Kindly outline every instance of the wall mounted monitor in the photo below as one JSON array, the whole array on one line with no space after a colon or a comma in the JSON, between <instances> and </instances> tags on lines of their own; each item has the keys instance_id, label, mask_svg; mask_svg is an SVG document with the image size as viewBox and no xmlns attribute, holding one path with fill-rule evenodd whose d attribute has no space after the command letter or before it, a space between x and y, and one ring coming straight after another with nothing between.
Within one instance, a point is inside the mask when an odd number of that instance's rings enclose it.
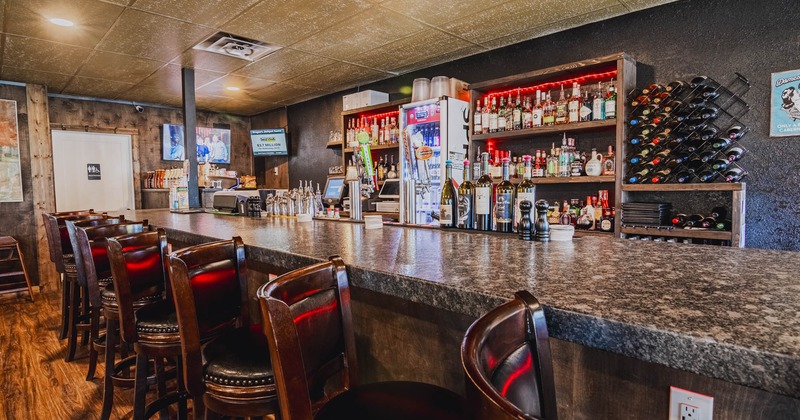
<instances>
[{"instance_id":1,"label":"wall mounted monitor","mask_svg":"<svg viewBox=\"0 0 800 420\"><path fill-rule=\"evenodd\" d=\"M288 143L285 129L281 128L276 128L272 129L267 129L251 130L250 134L253 154L254 157L265 156L277 156L288 155Z\"/></svg>"},{"instance_id":2,"label":"wall mounted monitor","mask_svg":"<svg viewBox=\"0 0 800 420\"><path fill-rule=\"evenodd\" d=\"M231 131L227 129L200 127L196 127L196 151L198 163L211 163L226 164L230 163ZM182 125L172 124L164 124L162 134L162 159L168 161L182 161L186 159L184 136L184 129Z\"/></svg>"}]
</instances>

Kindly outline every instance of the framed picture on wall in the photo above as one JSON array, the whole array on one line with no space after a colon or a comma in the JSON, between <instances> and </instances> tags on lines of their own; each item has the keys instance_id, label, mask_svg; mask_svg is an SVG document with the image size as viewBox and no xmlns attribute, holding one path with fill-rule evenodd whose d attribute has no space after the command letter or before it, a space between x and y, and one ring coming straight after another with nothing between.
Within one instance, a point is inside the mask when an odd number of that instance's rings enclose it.
<instances>
[{"instance_id":1,"label":"framed picture on wall","mask_svg":"<svg viewBox=\"0 0 800 420\"><path fill-rule=\"evenodd\" d=\"M800 136L800 70L794 70L774 73L771 78L770 131L770 137L777 137Z\"/></svg>"},{"instance_id":2,"label":"framed picture on wall","mask_svg":"<svg viewBox=\"0 0 800 420\"><path fill-rule=\"evenodd\" d=\"M200 127L196 127L196 135L197 157L199 163L211 163L226 164L230 163L231 129ZM172 124L164 124L162 134L162 160L169 161L184 161L187 157L185 149L184 133L184 129L182 125Z\"/></svg>"},{"instance_id":3,"label":"framed picture on wall","mask_svg":"<svg viewBox=\"0 0 800 420\"><path fill-rule=\"evenodd\" d=\"M19 202L23 201L22 181L21 175L20 152L18 133L18 125L16 101L10 100L0 100L0 202Z\"/></svg>"}]
</instances>

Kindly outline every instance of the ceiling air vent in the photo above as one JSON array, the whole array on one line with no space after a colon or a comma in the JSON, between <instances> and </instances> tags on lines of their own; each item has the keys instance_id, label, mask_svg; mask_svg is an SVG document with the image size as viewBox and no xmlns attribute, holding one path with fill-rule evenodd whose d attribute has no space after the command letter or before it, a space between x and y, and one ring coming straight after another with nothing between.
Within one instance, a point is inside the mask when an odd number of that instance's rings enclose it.
<instances>
[{"instance_id":1,"label":"ceiling air vent","mask_svg":"<svg viewBox=\"0 0 800 420\"><path fill-rule=\"evenodd\" d=\"M251 61L255 61L262 57L278 50L280 47L263 42L221 32L210 37L193 48Z\"/></svg>"}]
</instances>

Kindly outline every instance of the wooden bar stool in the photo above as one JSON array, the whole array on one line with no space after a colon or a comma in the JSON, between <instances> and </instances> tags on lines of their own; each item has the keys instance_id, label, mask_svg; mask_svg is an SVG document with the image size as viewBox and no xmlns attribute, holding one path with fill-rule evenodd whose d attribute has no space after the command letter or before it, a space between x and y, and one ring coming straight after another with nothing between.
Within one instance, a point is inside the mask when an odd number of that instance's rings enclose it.
<instances>
[{"instance_id":1,"label":"wooden bar stool","mask_svg":"<svg viewBox=\"0 0 800 420\"><path fill-rule=\"evenodd\" d=\"M93 379L96 368L98 353L104 350L114 352L114 346L106 348L99 331L104 300L113 299L113 293L103 293L106 285L111 284L111 273L107 253L107 238L111 237L143 232L147 227L147 221L137 222L121 221L117 220L117 223L86 227L78 227L76 223L67 222L74 249L79 283L87 292L89 303L88 307L89 337L89 363L87 375L87 380ZM125 346L120 347L124 358L127 350ZM71 344L74 338L70 337Z\"/></svg>"},{"instance_id":2,"label":"wooden bar stool","mask_svg":"<svg viewBox=\"0 0 800 420\"><path fill-rule=\"evenodd\" d=\"M473 323L466 333L462 346L462 364L465 371L467 396L476 420L533 419L558 420L554 380L547 328L543 309L536 299L525 290L516 293L513 300L494 309Z\"/></svg>"},{"instance_id":3,"label":"wooden bar stool","mask_svg":"<svg viewBox=\"0 0 800 420\"><path fill-rule=\"evenodd\" d=\"M183 249L170 254L169 278L178 319L182 350L183 374L185 386L194 403L194 419L205 419L205 408L214 413L238 417L260 417L278 412L278 401L266 341L259 327L251 328L248 315L245 252L241 239L236 237L231 240L208 243ZM201 349L203 337L218 336L211 341Z\"/></svg>"},{"instance_id":4,"label":"wooden bar stool","mask_svg":"<svg viewBox=\"0 0 800 420\"><path fill-rule=\"evenodd\" d=\"M352 326L349 285L344 262L338 257L331 257L329 262L317 264L290 272L261 287L258 292L264 323L264 332L269 342L269 352L274 366L282 420L336 419L391 420L397 419L430 420L469 419L465 404L460 396L451 391L434 385L416 382L396 381L358 385L355 341Z\"/></svg>"},{"instance_id":5,"label":"wooden bar stool","mask_svg":"<svg viewBox=\"0 0 800 420\"><path fill-rule=\"evenodd\" d=\"M30 298L32 302L34 301L31 284L25 266L22 252L17 241L12 236L0 236L0 294L21 292L27 289Z\"/></svg>"}]
</instances>

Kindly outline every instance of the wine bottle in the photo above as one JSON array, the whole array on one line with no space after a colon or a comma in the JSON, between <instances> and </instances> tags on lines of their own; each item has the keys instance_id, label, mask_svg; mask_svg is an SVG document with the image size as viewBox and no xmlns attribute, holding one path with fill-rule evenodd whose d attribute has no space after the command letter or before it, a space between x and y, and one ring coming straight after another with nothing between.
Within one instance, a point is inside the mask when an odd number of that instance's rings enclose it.
<instances>
[{"instance_id":1,"label":"wine bottle","mask_svg":"<svg viewBox=\"0 0 800 420\"><path fill-rule=\"evenodd\" d=\"M716 226L717 222L716 218L710 216L705 218L700 222L699 227L704 228L706 229L711 228Z\"/></svg>"},{"instance_id":2,"label":"wine bottle","mask_svg":"<svg viewBox=\"0 0 800 420\"><path fill-rule=\"evenodd\" d=\"M723 149L727 147L733 143L732 139L731 139L727 137L721 137L713 140L712 147L716 149Z\"/></svg>"},{"instance_id":3,"label":"wine bottle","mask_svg":"<svg viewBox=\"0 0 800 420\"><path fill-rule=\"evenodd\" d=\"M710 216L715 218L716 219L721 220L726 218L728 214L728 211L726 207L720 206L715 206L711 211Z\"/></svg>"},{"instance_id":4,"label":"wine bottle","mask_svg":"<svg viewBox=\"0 0 800 420\"><path fill-rule=\"evenodd\" d=\"M642 90L642 94L645 95L652 96L664 90L663 86L659 84L650 84L650 85L643 89Z\"/></svg>"},{"instance_id":5,"label":"wine bottle","mask_svg":"<svg viewBox=\"0 0 800 420\"><path fill-rule=\"evenodd\" d=\"M692 173L687 171L682 171L678 173L673 177L674 181L678 183L688 183L692 178Z\"/></svg>"},{"instance_id":6,"label":"wine bottle","mask_svg":"<svg viewBox=\"0 0 800 420\"><path fill-rule=\"evenodd\" d=\"M494 214L495 218L494 223L496 232L512 232L512 227L514 220L514 187L509 178L509 158L502 158L502 181L497 186L495 190L495 197L494 201L495 205Z\"/></svg>"},{"instance_id":7,"label":"wine bottle","mask_svg":"<svg viewBox=\"0 0 800 420\"><path fill-rule=\"evenodd\" d=\"M725 151L725 154L729 162L734 162L740 160L744 154L745 150L739 146L735 146Z\"/></svg>"},{"instance_id":8,"label":"wine bottle","mask_svg":"<svg viewBox=\"0 0 800 420\"><path fill-rule=\"evenodd\" d=\"M698 178L700 181L705 183L712 182L716 179L719 174L718 172L709 169L705 169L697 174Z\"/></svg>"},{"instance_id":9,"label":"wine bottle","mask_svg":"<svg viewBox=\"0 0 800 420\"><path fill-rule=\"evenodd\" d=\"M686 224L687 220L687 215L683 213L678 213L673 217L671 221L674 227L682 227Z\"/></svg>"},{"instance_id":10,"label":"wine bottle","mask_svg":"<svg viewBox=\"0 0 800 420\"><path fill-rule=\"evenodd\" d=\"M720 171L724 171L729 165L729 161L726 159L717 159L713 161L711 165L713 170Z\"/></svg>"},{"instance_id":11,"label":"wine bottle","mask_svg":"<svg viewBox=\"0 0 800 420\"><path fill-rule=\"evenodd\" d=\"M666 86L665 89L666 92L670 92L673 96L678 94L688 86L686 82L680 81L673 81Z\"/></svg>"},{"instance_id":12,"label":"wine bottle","mask_svg":"<svg viewBox=\"0 0 800 420\"><path fill-rule=\"evenodd\" d=\"M721 220L723 221L718 221L715 227L717 230L730 231L732 227L732 223L731 220Z\"/></svg>"},{"instance_id":13,"label":"wine bottle","mask_svg":"<svg viewBox=\"0 0 800 420\"><path fill-rule=\"evenodd\" d=\"M493 185L491 176L489 174L489 152L483 152L481 156L481 176L477 181L475 187L475 211L476 229L484 231L492 230L492 191Z\"/></svg>"},{"instance_id":14,"label":"wine bottle","mask_svg":"<svg viewBox=\"0 0 800 420\"><path fill-rule=\"evenodd\" d=\"M633 169L639 169L634 172L628 176L628 182L632 184L635 183L641 183L647 179L647 175L651 173L654 167L652 164L648 163L641 167Z\"/></svg>"},{"instance_id":15,"label":"wine bottle","mask_svg":"<svg viewBox=\"0 0 800 420\"><path fill-rule=\"evenodd\" d=\"M727 137L731 139L732 140L736 140L740 138L744 135L745 131L741 126L736 125L727 130Z\"/></svg>"},{"instance_id":16,"label":"wine bottle","mask_svg":"<svg viewBox=\"0 0 800 420\"><path fill-rule=\"evenodd\" d=\"M531 180L531 156L525 155L523 158L525 169L523 173L523 180L516 188L516 192L514 210L514 230L518 232L518 225L521 219L520 203L523 201L529 201L532 206L535 202L535 185ZM536 214L534 210L532 214Z\"/></svg>"},{"instance_id":17,"label":"wine bottle","mask_svg":"<svg viewBox=\"0 0 800 420\"><path fill-rule=\"evenodd\" d=\"M664 183L667 179L672 170L669 169L662 169L654 174L654 175L651 179L652 184L653 183Z\"/></svg>"},{"instance_id":18,"label":"wine bottle","mask_svg":"<svg viewBox=\"0 0 800 420\"><path fill-rule=\"evenodd\" d=\"M475 215L474 198L475 188L470 179L470 164L469 160L464 160L464 180L458 189L458 220L457 227L463 229L475 229Z\"/></svg>"},{"instance_id":19,"label":"wine bottle","mask_svg":"<svg viewBox=\"0 0 800 420\"><path fill-rule=\"evenodd\" d=\"M692 214L686 218L684 225L687 227L699 227L700 222L706 217L701 214Z\"/></svg>"},{"instance_id":20,"label":"wine bottle","mask_svg":"<svg viewBox=\"0 0 800 420\"><path fill-rule=\"evenodd\" d=\"M727 182L739 182L747 175L745 171L738 167L734 167L727 170L722 174Z\"/></svg>"},{"instance_id":21,"label":"wine bottle","mask_svg":"<svg viewBox=\"0 0 800 420\"><path fill-rule=\"evenodd\" d=\"M440 203L440 215L439 219L440 227L445 228L455 227L457 223L458 207L458 198L454 180L452 174L452 161L448 159L445 163L445 180L442 187Z\"/></svg>"}]
</instances>

